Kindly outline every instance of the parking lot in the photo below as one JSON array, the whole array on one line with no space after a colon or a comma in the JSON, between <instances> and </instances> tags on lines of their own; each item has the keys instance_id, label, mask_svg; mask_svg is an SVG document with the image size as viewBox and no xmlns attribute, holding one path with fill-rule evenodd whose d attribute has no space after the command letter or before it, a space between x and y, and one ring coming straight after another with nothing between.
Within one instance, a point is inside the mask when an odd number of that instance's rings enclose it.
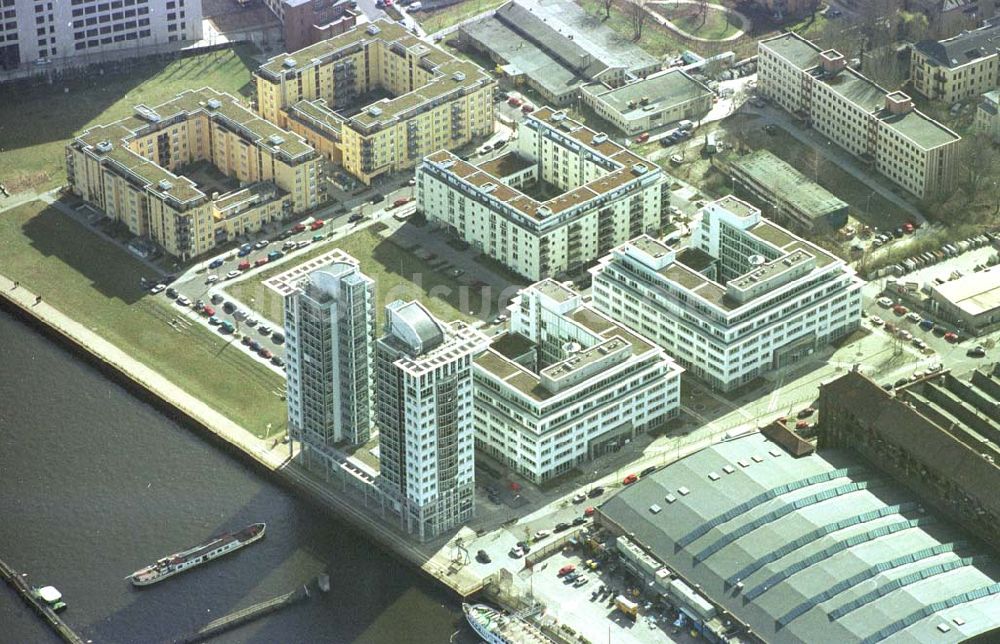
<instances>
[{"instance_id":1,"label":"parking lot","mask_svg":"<svg viewBox=\"0 0 1000 644\"><path fill-rule=\"evenodd\" d=\"M649 644L667 642L687 643L699 641L684 629L674 626L677 616L676 612L663 605L639 601L638 615L635 619L615 607L615 598L622 594L631 595L628 591L629 583L612 556L602 559L590 557L578 547L557 552L522 577L531 592L559 617L560 623L571 625L575 632L592 642L610 642L626 644ZM574 570L568 576L559 574L570 565Z\"/></svg>"}]
</instances>

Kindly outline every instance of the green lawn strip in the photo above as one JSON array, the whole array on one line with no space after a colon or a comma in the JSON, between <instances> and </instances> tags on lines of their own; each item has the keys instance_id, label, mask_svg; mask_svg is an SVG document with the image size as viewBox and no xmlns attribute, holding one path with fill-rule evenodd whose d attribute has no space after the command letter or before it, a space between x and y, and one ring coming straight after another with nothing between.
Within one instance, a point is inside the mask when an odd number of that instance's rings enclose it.
<instances>
[{"instance_id":1,"label":"green lawn strip","mask_svg":"<svg viewBox=\"0 0 1000 644\"><path fill-rule=\"evenodd\" d=\"M0 182L13 189L26 183L39 192L65 183L65 145L74 136L92 126L113 121L129 115L136 104L157 105L185 90L207 86L236 95L249 95L251 84L250 70L256 66L249 54L254 50L248 44L234 48L171 61L139 62L127 73L108 73L98 80L91 76L75 78L49 85L5 91L0 100Z\"/></svg>"},{"instance_id":2,"label":"green lawn strip","mask_svg":"<svg viewBox=\"0 0 1000 644\"><path fill-rule=\"evenodd\" d=\"M697 5L684 5L652 5L654 11L658 12L672 22L679 28L690 35L717 40L730 36L738 31L739 21L736 17L730 18L727 13L708 7L704 16L700 15Z\"/></svg>"},{"instance_id":3,"label":"green lawn strip","mask_svg":"<svg viewBox=\"0 0 1000 644\"><path fill-rule=\"evenodd\" d=\"M285 386L281 377L252 360L231 344L231 336L222 336L195 323L174 329L169 323L180 315L180 309L163 296L152 296L139 289L139 277L150 272L145 266L123 251L111 245L51 207L36 201L0 214L0 257L4 257L1 272L42 296L46 302L78 321L259 437L264 434L267 422L273 424L273 434L285 426L285 404L274 394Z\"/></svg>"},{"instance_id":4,"label":"green lawn strip","mask_svg":"<svg viewBox=\"0 0 1000 644\"><path fill-rule=\"evenodd\" d=\"M609 19L604 20L605 12L602 0L578 0L578 4L590 15L595 16L596 20L616 33L624 41L636 44L648 53L658 58L668 55L675 55L688 48L675 34L657 23L651 18L644 24L641 38L636 42L633 38L633 30L631 21L626 12L627 4L624 0L616 3L612 8Z\"/></svg>"},{"instance_id":5,"label":"green lawn strip","mask_svg":"<svg viewBox=\"0 0 1000 644\"><path fill-rule=\"evenodd\" d=\"M383 238L370 228L365 228L336 241L313 247L307 252L297 255L295 262L287 262L226 288L230 293L248 306L252 297L254 310L275 321L283 321L283 307L281 297L264 285L263 281L291 269L305 261L339 248L359 261L363 273L376 281L376 311L380 318L385 305L396 299L408 300L417 299L427 306L434 315L446 323L456 319L474 320L483 308L482 295L477 289L462 286L459 282L431 267L429 262L420 259L392 241Z\"/></svg>"},{"instance_id":6,"label":"green lawn strip","mask_svg":"<svg viewBox=\"0 0 1000 644\"><path fill-rule=\"evenodd\" d=\"M456 4L437 10L416 12L414 16L427 33L433 33L454 25L504 4L508 0L465 0Z\"/></svg>"}]
</instances>

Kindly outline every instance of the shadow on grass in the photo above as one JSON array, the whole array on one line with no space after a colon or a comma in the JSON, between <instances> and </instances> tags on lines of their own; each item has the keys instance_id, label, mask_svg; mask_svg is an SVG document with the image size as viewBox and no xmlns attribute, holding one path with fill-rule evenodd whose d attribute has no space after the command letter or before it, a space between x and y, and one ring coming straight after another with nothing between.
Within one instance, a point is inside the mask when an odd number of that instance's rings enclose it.
<instances>
[{"instance_id":1,"label":"shadow on grass","mask_svg":"<svg viewBox=\"0 0 1000 644\"><path fill-rule=\"evenodd\" d=\"M123 250L113 247L108 242L70 218L53 206L48 206L26 221L22 227L22 232L38 252L47 257L57 258L90 283L92 287L106 297L120 300L127 304L135 304L144 294L139 281L141 276L150 272L144 265L131 257ZM72 288L72 284L64 284L62 288Z\"/></svg>"},{"instance_id":2,"label":"shadow on grass","mask_svg":"<svg viewBox=\"0 0 1000 644\"><path fill-rule=\"evenodd\" d=\"M170 83L187 85L165 96L157 96L150 103L162 102L186 88L199 88L212 82L212 78L226 71L230 65L235 69L238 60L244 69L255 69L257 65L253 58L256 48L247 42L228 49L186 57L162 57L126 60L96 68L97 73L74 74L45 85L23 83L7 85L0 99L0 120L2 124L3 148L8 151L69 139L129 94L145 84ZM244 98L253 94L252 78L237 90ZM126 115L116 114L109 121ZM134 103L144 102L140 97ZM155 87L151 86L150 91L155 93Z\"/></svg>"}]
</instances>

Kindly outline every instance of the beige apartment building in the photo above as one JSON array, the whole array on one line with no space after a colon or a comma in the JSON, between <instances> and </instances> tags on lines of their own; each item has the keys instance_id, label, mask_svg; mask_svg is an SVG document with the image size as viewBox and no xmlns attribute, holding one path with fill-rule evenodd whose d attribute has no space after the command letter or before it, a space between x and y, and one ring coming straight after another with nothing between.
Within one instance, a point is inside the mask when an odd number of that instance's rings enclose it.
<instances>
[{"instance_id":1,"label":"beige apartment building","mask_svg":"<svg viewBox=\"0 0 1000 644\"><path fill-rule=\"evenodd\" d=\"M1000 19L972 31L967 31L948 39L939 41L922 41L912 48L910 74L912 85L917 92L929 99L942 101L949 104L962 100L977 97L1000 86Z\"/></svg>"},{"instance_id":2,"label":"beige apartment building","mask_svg":"<svg viewBox=\"0 0 1000 644\"><path fill-rule=\"evenodd\" d=\"M238 235L259 230L264 223L280 220L319 205L319 156L301 137L278 128L240 105L236 97L207 88L184 92L168 102L154 107L138 105L131 116L107 125L92 127L66 146L66 164L70 188L113 220L123 222L133 234L158 243L167 253L183 259L197 256ZM205 192L183 172L197 162L208 162L227 177L238 180L240 188L222 194Z\"/></svg>"},{"instance_id":3,"label":"beige apartment building","mask_svg":"<svg viewBox=\"0 0 1000 644\"><path fill-rule=\"evenodd\" d=\"M448 229L519 274L535 281L579 269L625 241L645 232L658 232L669 204L669 183L664 172L654 163L639 156L568 117L566 113L544 106L519 124L515 150L475 166L444 150L428 156L417 170L417 207L433 222Z\"/></svg>"},{"instance_id":4,"label":"beige apartment building","mask_svg":"<svg viewBox=\"0 0 1000 644\"><path fill-rule=\"evenodd\" d=\"M494 92L497 82L475 64L458 59L437 47L420 40L392 21L379 20L289 54L274 57L255 72L259 113L265 118L300 134L325 156L368 185L380 175L414 167L423 156L437 150L456 148L492 133L494 125Z\"/></svg>"},{"instance_id":5,"label":"beige apartment building","mask_svg":"<svg viewBox=\"0 0 1000 644\"><path fill-rule=\"evenodd\" d=\"M915 109L909 96L901 92L889 92L847 66L845 58L835 50L822 51L810 42L792 32L759 43L758 74L758 90L796 116L810 123L813 128L903 188L920 198L928 198L949 187L955 179L960 135Z\"/></svg>"}]
</instances>

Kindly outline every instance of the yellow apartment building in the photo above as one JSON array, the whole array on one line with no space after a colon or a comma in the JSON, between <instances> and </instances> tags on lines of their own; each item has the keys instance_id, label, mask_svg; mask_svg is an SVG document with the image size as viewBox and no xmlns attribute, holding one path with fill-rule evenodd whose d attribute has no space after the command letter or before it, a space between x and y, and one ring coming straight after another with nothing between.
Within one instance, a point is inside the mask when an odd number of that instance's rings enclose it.
<instances>
[{"instance_id":1,"label":"yellow apartment building","mask_svg":"<svg viewBox=\"0 0 1000 644\"><path fill-rule=\"evenodd\" d=\"M236 97L207 88L186 91L166 103L153 107L138 105L131 116L111 124L92 127L66 146L66 166L71 190L115 220L124 223L133 234L157 242L167 253L183 259L197 256L239 234L257 232L265 223L279 220L320 205L319 176L320 157L301 136L281 129L240 105ZM206 161L229 177L239 181L241 189L221 195L207 193L183 173L187 165Z\"/></svg>"},{"instance_id":2,"label":"yellow apartment building","mask_svg":"<svg viewBox=\"0 0 1000 644\"><path fill-rule=\"evenodd\" d=\"M345 170L366 184L381 175L413 167L426 155L437 150L458 148L492 133L494 125L494 94L496 81L475 64L458 59L439 48L418 39L395 22L379 20L295 52L274 57L255 72L259 114L265 118L300 135L327 158L343 165Z\"/></svg>"},{"instance_id":3,"label":"yellow apartment building","mask_svg":"<svg viewBox=\"0 0 1000 644\"><path fill-rule=\"evenodd\" d=\"M971 31L967 31L948 39L937 41L930 40L921 42L912 47L910 72L911 82L917 92L929 99L941 101L950 104L963 99L975 98L988 91L996 89L1000 83L1000 20Z\"/></svg>"}]
</instances>

